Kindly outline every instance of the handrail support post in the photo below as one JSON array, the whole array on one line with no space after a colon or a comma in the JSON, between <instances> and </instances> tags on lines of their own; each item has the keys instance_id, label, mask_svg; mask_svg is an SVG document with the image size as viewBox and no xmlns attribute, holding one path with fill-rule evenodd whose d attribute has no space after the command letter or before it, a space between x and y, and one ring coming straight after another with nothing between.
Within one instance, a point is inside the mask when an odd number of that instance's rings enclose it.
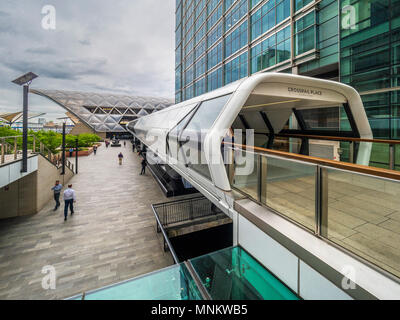
<instances>
[{"instance_id":1,"label":"handrail support post","mask_svg":"<svg viewBox=\"0 0 400 320\"><path fill-rule=\"evenodd\" d=\"M390 170L394 170L395 168L395 146L394 144L390 144L389 147L389 166Z\"/></svg>"}]
</instances>

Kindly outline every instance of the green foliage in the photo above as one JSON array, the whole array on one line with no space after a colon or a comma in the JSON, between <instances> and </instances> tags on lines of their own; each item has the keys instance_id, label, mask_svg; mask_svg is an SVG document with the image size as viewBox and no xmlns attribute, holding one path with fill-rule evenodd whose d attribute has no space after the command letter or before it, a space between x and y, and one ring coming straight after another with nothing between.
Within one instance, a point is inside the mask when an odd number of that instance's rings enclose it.
<instances>
[{"instance_id":1,"label":"green foliage","mask_svg":"<svg viewBox=\"0 0 400 320\"><path fill-rule=\"evenodd\" d=\"M76 140L78 137L78 147L80 148L85 147L89 147L93 146L93 144L100 141L101 139L98 135L92 134L88 134L84 133L77 136L71 135L66 135L66 147L68 148L77 146L76 145Z\"/></svg>"},{"instance_id":2,"label":"green foliage","mask_svg":"<svg viewBox=\"0 0 400 320\"><path fill-rule=\"evenodd\" d=\"M62 134L51 131L46 131L42 130L35 132L30 130L28 134L30 135L34 135L53 153L57 153L61 147L62 143ZM98 135L92 134L81 134L77 136L69 134L66 137L66 146L67 152L70 147L76 148L76 140L78 137L78 148L87 148L93 146L94 143L101 141L101 139ZM21 148L22 146L22 132L14 130L9 127L5 126L0 128L0 137L13 136L18 136L17 141L18 147ZM33 147L33 137L28 137L28 149ZM14 145L15 140L13 138L5 140L11 145Z\"/></svg>"},{"instance_id":3,"label":"green foliage","mask_svg":"<svg viewBox=\"0 0 400 320\"><path fill-rule=\"evenodd\" d=\"M57 148L61 147L62 141L62 134L54 132L55 131L47 131L41 130L33 133L52 153L57 153Z\"/></svg>"},{"instance_id":4,"label":"green foliage","mask_svg":"<svg viewBox=\"0 0 400 320\"><path fill-rule=\"evenodd\" d=\"M16 130L13 129L8 126L2 126L4 127L0 127L0 137L13 136L23 135L22 134L20 131Z\"/></svg>"}]
</instances>

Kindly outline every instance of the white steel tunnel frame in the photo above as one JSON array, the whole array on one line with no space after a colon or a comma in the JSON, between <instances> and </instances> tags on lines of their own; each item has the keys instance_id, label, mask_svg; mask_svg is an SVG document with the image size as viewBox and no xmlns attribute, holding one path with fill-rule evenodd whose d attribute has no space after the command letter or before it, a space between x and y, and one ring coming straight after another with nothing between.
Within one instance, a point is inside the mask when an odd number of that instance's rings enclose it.
<instances>
[{"instance_id":1,"label":"white steel tunnel frame","mask_svg":"<svg viewBox=\"0 0 400 320\"><path fill-rule=\"evenodd\" d=\"M225 169L220 147L225 134L232 126L235 120L252 96L265 96L265 100L270 98L275 102L262 104L250 107L258 107L267 112L273 108L281 115L276 133L280 131L288 119L288 113L292 113L294 109L328 108L340 104L347 104L351 112L360 138L372 140L373 136L360 95L355 89L342 83L297 75L277 73L264 73L248 77L216 90L183 102L130 123L127 128L153 152L157 153L161 160L167 163L185 178L191 182L195 181L201 185L207 190L215 195L222 193L219 191L231 191L231 186ZM197 106L202 102L230 94L231 95L228 101L222 109L204 138L204 155L207 161L212 181L191 169L179 163L169 164L166 148L155 148L135 133L136 129L147 132L155 130L154 121L156 117L165 119L168 113L175 109L181 108L180 116L175 118L175 124L170 127L164 127L156 135L166 141L169 131ZM358 164L368 165L370 159L372 143L361 142L359 147L357 159ZM145 120L153 120L148 122L147 127L140 124ZM285 100L279 102L278 98Z\"/></svg>"}]
</instances>

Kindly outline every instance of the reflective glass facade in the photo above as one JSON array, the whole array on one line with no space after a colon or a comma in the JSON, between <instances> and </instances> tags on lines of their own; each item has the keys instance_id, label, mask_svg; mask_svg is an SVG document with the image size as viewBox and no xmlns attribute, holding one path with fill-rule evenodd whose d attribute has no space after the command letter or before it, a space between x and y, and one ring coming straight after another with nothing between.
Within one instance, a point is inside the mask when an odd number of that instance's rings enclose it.
<instances>
[{"instance_id":1,"label":"reflective glass facade","mask_svg":"<svg viewBox=\"0 0 400 320\"><path fill-rule=\"evenodd\" d=\"M341 68L341 81L355 87L361 93L365 107L375 138L382 138L399 139L400 133L400 115L399 111L400 101L399 75L400 59L400 0L367 0L359 1L341 0L340 4L342 13L340 34L341 42L340 58ZM386 160L377 156L373 159L385 167ZM376 151L375 155L384 153Z\"/></svg>"},{"instance_id":2,"label":"reflective glass facade","mask_svg":"<svg viewBox=\"0 0 400 320\"><path fill-rule=\"evenodd\" d=\"M339 11L339 1L334 0L176 0L176 80L175 95L177 103L215 89L257 72L274 71L304 74L321 74L336 69L333 79L338 77L339 53L338 49L339 37L338 15ZM329 66L328 70L317 71Z\"/></svg>"}]
</instances>

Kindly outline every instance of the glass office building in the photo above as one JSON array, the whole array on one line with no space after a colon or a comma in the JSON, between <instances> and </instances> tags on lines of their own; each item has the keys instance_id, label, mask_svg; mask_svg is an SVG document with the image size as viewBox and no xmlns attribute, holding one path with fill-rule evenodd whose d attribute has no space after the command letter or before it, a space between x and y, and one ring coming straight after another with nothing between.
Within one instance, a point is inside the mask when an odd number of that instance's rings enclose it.
<instances>
[{"instance_id":1,"label":"glass office building","mask_svg":"<svg viewBox=\"0 0 400 320\"><path fill-rule=\"evenodd\" d=\"M176 103L213 90L244 77L258 72L275 71L294 73L338 79L339 54L338 20L339 6L338 1L330 0L315 1L305 0L203 0L176 0Z\"/></svg>"},{"instance_id":2,"label":"glass office building","mask_svg":"<svg viewBox=\"0 0 400 320\"><path fill-rule=\"evenodd\" d=\"M284 72L341 81L355 87L362 96L375 138L398 139L400 132L400 90L398 72L400 65L400 0L225 0L176 0L176 103L216 89L241 78L260 72Z\"/></svg>"}]
</instances>

